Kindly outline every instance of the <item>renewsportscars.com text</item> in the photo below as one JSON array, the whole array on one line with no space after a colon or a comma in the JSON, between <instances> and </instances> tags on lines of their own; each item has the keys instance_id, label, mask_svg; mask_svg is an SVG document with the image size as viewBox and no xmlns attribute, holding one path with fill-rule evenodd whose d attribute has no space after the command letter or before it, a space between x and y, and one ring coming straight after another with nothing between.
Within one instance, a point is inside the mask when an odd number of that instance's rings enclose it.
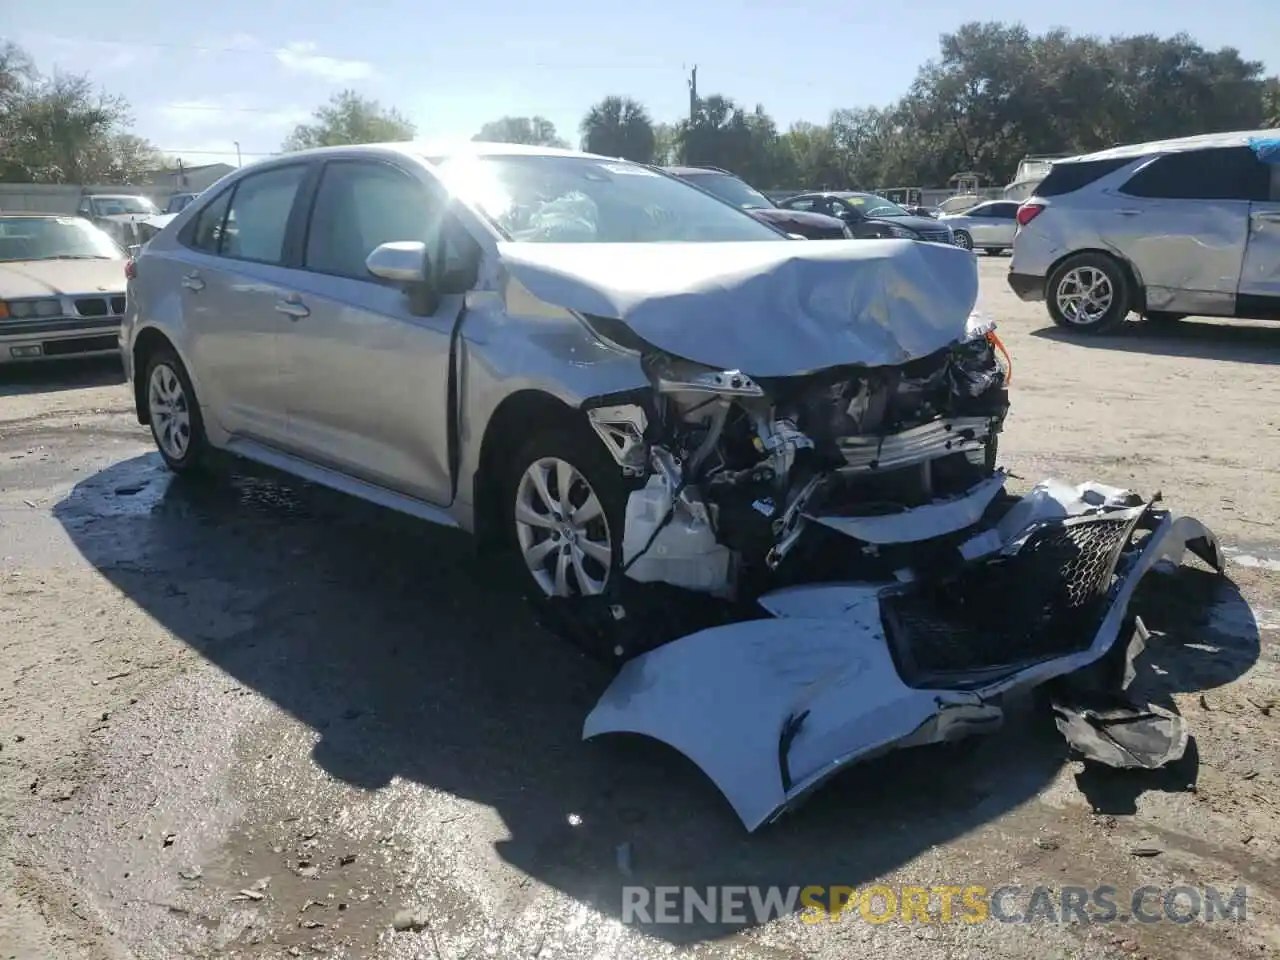
<instances>
[{"instance_id":1,"label":"renewsportscars.com text","mask_svg":"<svg viewBox=\"0 0 1280 960\"><path fill-rule=\"evenodd\" d=\"M1179 886L1168 888L1145 886L1126 891L1110 885L1053 887L1008 885L993 887L980 885L892 886L880 884L859 888L844 886L765 887L753 886L685 887L673 886L623 886L622 921L631 925L700 923L758 925L797 913L804 923L854 922L949 923L1183 923L1247 919L1247 890L1242 886L1226 892L1212 887Z\"/></svg>"}]
</instances>

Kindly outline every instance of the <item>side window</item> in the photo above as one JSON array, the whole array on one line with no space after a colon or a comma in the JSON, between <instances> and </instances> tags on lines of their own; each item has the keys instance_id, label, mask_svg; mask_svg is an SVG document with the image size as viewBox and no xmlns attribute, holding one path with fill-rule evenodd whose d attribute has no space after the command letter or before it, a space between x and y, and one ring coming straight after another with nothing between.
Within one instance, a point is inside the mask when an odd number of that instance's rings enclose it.
<instances>
[{"instance_id":1,"label":"side window","mask_svg":"<svg viewBox=\"0 0 1280 960\"><path fill-rule=\"evenodd\" d=\"M1056 162L1051 166L1048 174L1033 191L1036 196L1047 198L1069 194L1093 183L1101 178L1137 161L1138 157L1130 156L1097 160Z\"/></svg>"},{"instance_id":2,"label":"side window","mask_svg":"<svg viewBox=\"0 0 1280 960\"><path fill-rule=\"evenodd\" d=\"M234 188L223 191L202 209L197 214L190 235L189 246L199 251L217 256L229 205Z\"/></svg>"},{"instance_id":3,"label":"side window","mask_svg":"<svg viewBox=\"0 0 1280 960\"><path fill-rule=\"evenodd\" d=\"M1270 192L1270 171L1248 147L1183 151L1162 156L1142 167L1120 189L1123 193L1139 197L1174 199L1231 200L1267 200Z\"/></svg>"},{"instance_id":4,"label":"side window","mask_svg":"<svg viewBox=\"0 0 1280 960\"><path fill-rule=\"evenodd\" d=\"M284 245L288 222L293 203L306 171L304 165L290 165L247 176L238 182L231 198L230 208L223 226L218 251L221 256L271 264L281 264L284 260Z\"/></svg>"},{"instance_id":5,"label":"side window","mask_svg":"<svg viewBox=\"0 0 1280 960\"><path fill-rule=\"evenodd\" d=\"M993 216L991 205L979 205L968 211L967 216L977 218L988 218Z\"/></svg>"},{"instance_id":6,"label":"side window","mask_svg":"<svg viewBox=\"0 0 1280 960\"><path fill-rule=\"evenodd\" d=\"M1015 220L1019 204L1014 202L1002 202L996 205L997 209L996 216L1001 219Z\"/></svg>"},{"instance_id":7,"label":"side window","mask_svg":"<svg viewBox=\"0 0 1280 960\"><path fill-rule=\"evenodd\" d=\"M374 282L365 265L368 255L381 244L394 241L431 240L429 233L439 220L424 186L406 174L384 163L361 161L331 161L325 166L311 213L303 266L311 270Z\"/></svg>"},{"instance_id":8,"label":"side window","mask_svg":"<svg viewBox=\"0 0 1280 960\"><path fill-rule=\"evenodd\" d=\"M801 211L810 212L814 211L816 201L812 198L804 198L806 199L792 200L785 201L785 206L790 209Z\"/></svg>"}]
</instances>

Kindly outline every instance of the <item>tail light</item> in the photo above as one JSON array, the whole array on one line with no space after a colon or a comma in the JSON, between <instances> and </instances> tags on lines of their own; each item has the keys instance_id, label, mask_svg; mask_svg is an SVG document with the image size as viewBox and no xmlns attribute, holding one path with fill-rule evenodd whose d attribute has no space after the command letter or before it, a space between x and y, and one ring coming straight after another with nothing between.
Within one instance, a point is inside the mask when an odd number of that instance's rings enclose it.
<instances>
[{"instance_id":1,"label":"tail light","mask_svg":"<svg viewBox=\"0 0 1280 960\"><path fill-rule=\"evenodd\" d=\"M136 260L133 258L129 258L126 262L124 270L126 279L131 280L135 280L137 275Z\"/></svg>"},{"instance_id":2,"label":"tail light","mask_svg":"<svg viewBox=\"0 0 1280 960\"><path fill-rule=\"evenodd\" d=\"M1016 212L1016 221L1020 227L1024 227L1037 217L1045 208L1044 204L1032 203L1025 203L1018 208Z\"/></svg>"}]
</instances>

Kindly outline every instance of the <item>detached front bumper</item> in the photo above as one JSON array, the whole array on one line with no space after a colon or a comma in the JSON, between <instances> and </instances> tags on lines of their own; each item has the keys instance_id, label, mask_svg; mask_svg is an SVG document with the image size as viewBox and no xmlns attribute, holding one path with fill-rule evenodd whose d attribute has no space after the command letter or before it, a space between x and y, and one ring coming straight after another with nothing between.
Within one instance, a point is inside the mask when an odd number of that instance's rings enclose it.
<instances>
[{"instance_id":1,"label":"detached front bumper","mask_svg":"<svg viewBox=\"0 0 1280 960\"><path fill-rule=\"evenodd\" d=\"M977 535L960 550L967 559L952 576L934 582L825 584L793 587L764 595L760 601L774 618L713 627L641 655L626 665L585 721L584 740L608 733L640 733L665 742L692 760L716 783L750 832L777 818L847 765L889 750L956 739L1000 727L1003 696L1084 670L1144 630L1127 609L1140 579L1159 561L1181 562L1188 549L1221 573L1224 559L1215 537L1196 520L1172 515L1123 491L1091 483L1075 487L1048 480L1015 504L996 526Z\"/></svg>"}]
</instances>

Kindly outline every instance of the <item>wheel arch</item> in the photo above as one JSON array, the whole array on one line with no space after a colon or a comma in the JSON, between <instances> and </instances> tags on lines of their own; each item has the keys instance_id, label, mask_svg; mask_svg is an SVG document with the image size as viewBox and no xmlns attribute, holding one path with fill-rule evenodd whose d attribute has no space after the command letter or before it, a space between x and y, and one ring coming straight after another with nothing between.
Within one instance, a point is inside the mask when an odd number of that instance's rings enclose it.
<instances>
[{"instance_id":1,"label":"wheel arch","mask_svg":"<svg viewBox=\"0 0 1280 960\"><path fill-rule=\"evenodd\" d=\"M132 391L134 399L136 416L139 424L149 425L150 417L146 396L146 370L149 359L159 348L168 347L177 355L187 369L188 378L192 376L190 368L175 343L166 334L156 327L146 327L139 332L134 339L131 349L131 368L133 375Z\"/></svg>"},{"instance_id":2,"label":"wheel arch","mask_svg":"<svg viewBox=\"0 0 1280 960\"><path fill-rule=\"evenodd\" d=\"M1115 263L1124 272L1129 288L1129 299L1128 310L1141 313L1145 308L1145 288L1140 273L1130 260L1114 250L1102 247L1086 247L1074 250L1057 258L1049 267L1046 273L1046 297L1053 296L1053 291L1048 288L1055 273L1067 260L1080 255L1089 254L1101 256Z\"/></svg>"},{"instance_id":3,"label":"wheel arch","mask_svg":"<svg viewBox=\"0 0 1280 960\"><path fill-rule=\"evenodd\" d=\"M523 436L527 436L535 429L541 430L559 426L573 428L589 426L585 414L549 392L535 388L525 388L506 396L495 409L487 423L481 443L476 469L472 479L473 525L478 550L486 552L500 544L502 539L500 494L504 452L509 452Z\"/></svg>"}]
</instances>

